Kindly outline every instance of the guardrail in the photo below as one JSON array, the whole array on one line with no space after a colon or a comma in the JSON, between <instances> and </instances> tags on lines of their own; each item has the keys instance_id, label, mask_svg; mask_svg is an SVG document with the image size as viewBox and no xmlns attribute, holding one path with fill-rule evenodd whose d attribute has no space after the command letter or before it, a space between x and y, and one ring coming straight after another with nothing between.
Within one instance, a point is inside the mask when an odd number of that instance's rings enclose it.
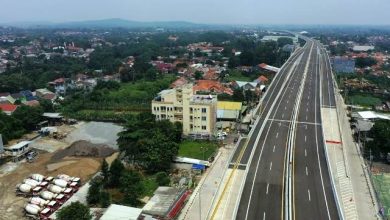
<instances>
[{"instance_id":1,"label":"guardrail","mask_svg":"<svg viewBox=\"0 0 390 220\"><path fill-rule=\"evenodd\" d=\"M340 217L343 220L345 219L345 217L341 207L341 205L337 192L335 184L334 176L332 170L330 162L328 156L329 154L325 140L325 138L323 126L322 125L322 129L321 129L323 137L323 143L325 151L325 158L327 163L328 171L330 176L333 195L336 202L337 209ZM322 74L320 74L320 105L322 105L322 78ZM322 122L322 106L320 108L320 118ZM328 58L329 60L329 56L326 54ZM337 107L336 105L336 109L337 111ZM333 74L332 71L331 74ZM341 132L340 135L341 137Z\"/></svg>"}]
</instances>

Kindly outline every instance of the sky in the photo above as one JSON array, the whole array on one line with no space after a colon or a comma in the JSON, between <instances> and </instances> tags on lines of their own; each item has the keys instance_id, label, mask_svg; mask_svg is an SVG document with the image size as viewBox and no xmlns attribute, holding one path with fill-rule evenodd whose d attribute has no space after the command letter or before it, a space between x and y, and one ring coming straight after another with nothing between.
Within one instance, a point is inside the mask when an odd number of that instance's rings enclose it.
<instances>
[{"instance_id":1,"label":"sky","mask_svg":"<svg viewBox=\"0 0 390 220\"><path fill-rule=\"evenodd\" d=\"M25 22L60 22L94 20L113 18L119 18L137 21L186 21L205 24L323 24L384 25L390 25L390 0L266 0L150 0L0 0L1 11L0 16L0 23Z\"/></svg>"}]
</instances>

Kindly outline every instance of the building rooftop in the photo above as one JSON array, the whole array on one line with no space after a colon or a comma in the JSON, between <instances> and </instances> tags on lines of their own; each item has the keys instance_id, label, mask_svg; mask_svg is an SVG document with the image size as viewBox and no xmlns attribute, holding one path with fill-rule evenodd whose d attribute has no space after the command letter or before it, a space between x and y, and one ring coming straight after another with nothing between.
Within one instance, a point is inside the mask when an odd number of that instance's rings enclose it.
<instances>
[{"instance_id":1,"label":"building rooftop","mask_svg":"<svg viewBox=\"0 0 390 220\"><path fill-rule=\"evenodd\" d=\"M213 103L217 101L217 96L209 95L193 95L190 100L191 104L209 104Z\"/></svg>"},{"instance_id":2,"label":"building rooftop","mask_svg":"<svg viewBox=\"0 0 390 220\"><path fill-rule=\"evenodd\" d=\"M143 208L143 213L152 215L156 215L165 217L169 212L176 202L181 196L185 191L185 189L176 188L172 187L159 187L154 193L153 197L149 200L149 201Z\"/></svg>"},{"instance_id":3,"label":"building rooftop","mask_svg":"<svg viewBox=\"0 0 390 220\"><path fill-rule=\"evenodd\" d=\"M235 102L223 101L219 101L218 100L217 105L218 110L241 110L242 106L242 103L240 102Z\"/></svg>"},{"instance_id":4,"label":"building rooftop","mask_svg":"<svg viewBox=\"0 0 390 220\"><path fill-rule=\"evenodd\" d=\"M111 204L107 209L106 211L100 219L101 220L137 220L141 214L142 210L142 209L131 207L121 205Z\"/></svg>"},{"instance_id":5,"label":"building rooftop","mask_svg":"<svg viewBox=\"0 0 390 220\"><path fill-rule=\"evenodd\" d=\"M12 150L14 149L18 149L24 147L24 146L29 144L33 142L30 141L22 141L14 145L7 147L5 148L8 149Z\"/></svg>"}]
</instances>

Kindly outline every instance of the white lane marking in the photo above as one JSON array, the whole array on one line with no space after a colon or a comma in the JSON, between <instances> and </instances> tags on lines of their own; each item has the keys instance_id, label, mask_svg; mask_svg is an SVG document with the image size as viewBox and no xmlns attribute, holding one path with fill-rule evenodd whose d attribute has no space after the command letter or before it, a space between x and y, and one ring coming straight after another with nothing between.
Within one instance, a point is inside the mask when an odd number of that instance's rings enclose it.
<instances>
[{"instance_id":1,"label":"white lane marking","mask_svg":"<svg viewBox=\"0 0 390 220\"><path fill-rule=\"evenodd\" d=\"M307 114L306 116L306 122L308 119Z\"/></svg>"},{"instance_id":2,"label":"white lane marking","mask_svg":"<svg viewBox=\"0 0 390 220\"><path fill-rule=\"evenodd\" d=\"M288 99L286 103L287 103L288 105L289 101Z\"/></svg>"},{"instance_id":3,"label":"white lane marking","mask_svg":"<svg viewBox=\"0 0 390 220\"><path fill-rule=\"evenodd\" d=\"M266 193L268 196L269 187L269 183L267 183Z\"/></svg>"},{"instance_id":4,"label":"white lane marking","mask_svg":"<svg viewBox=\"0 0 390 220\"><path fill-rule=\"evenodd\" d=\"M306 112L308 112L308 108L306 108Z\"/></svg>"},{"instance_id":5,"label":"white lane marking","mask_svg":"<svg viewBox=\"0 0 390 220\"><path fill-rule=\"evenodd\" d=\"M275 152L275 144L273 147L273 152Z\"/></svg>"},{"instance_id":6,"label":"white lane marking","mask_svg":"<svg viewBox=\"0 0 390 220\"><path fill-rule=\"evenodd\" d=\"M272 168L272 161L270 164L270 169L269 169L271 172Z\"/></svg>"},{"instance_id":7,"label":"white lane marking","mask_svg":"<svg viewBox=\"0 0 390 220\"><path fill-rule=\"evenodd\" d=\"M277 131L276 138L278 138L279 133Z\"/></svg>"},{"instance_id":8,"label":"white lane marking","mask_svg":"<svg viewBox=\"0 0 390 220\"><path fill-rule=\"evenodd\" d=\"M304 139L306 143L307 140L307 136L305 134L305 138Z\"/></svg>"},{"instance_id":9,"label":"white lane marking","mask_svg":"<svg viewBox=\"0 0 390 220\"><path fill-rule=\"evenodd\" d=\"M306 98L309 99L311 97L309 96Z\"/></svg>"},{"instance_id":10,"label":"white lane marking","mask_svg":"<svg viewBox=\"0 0 390 220\"><path fill-rule=\"evenodd\" d=\"M284 110L286 110L288 108L285 106Z\"/></svg>"},{"instance_id":11,"label":"white lane marking","mask_svg":"<svg viewBox=\"0 0 390 220\"><path fill-rule=\"evenodd\" d=\"M284 119L284 114L282 114L282 119Z\"/></svg>"},{"instance_id":12,"label":"white lane marking","mask_svg":"<svg viewBox=\"0 0 390 220\"><path fill-rule=\"evenodd\" d=\"M305 157L307 157L307 152L305 148Z\"/></svg>"},{"instance_id":13,"label":"white lane marking","mask_svg":"<svg viewBox=\"0 0 390 220\"><path fill-rule=\"evenodd\" d=\"M263 216L263 220L265 220L266 213L264 211Z\"/></svg>"},{"instance_id":14,"label":"white lane marking","mask_svg":"<svg viewBox=\"0 0 390 220\"><path fill-rule=\"evenodd\" d=\"M307 130L307 125L305 125L305 129Z\"/></svg>"},{"instance_id":15,"label":"white lane marking","mask_svg":"<svg viewBox=\"0 0 390 220\"><path fill-rule=\"evenodd\" d=\"M310 202L311 200L310 190L308 188L308 198Z\"/></svg>"},{"instance_id":16,"label":"white lane marking","mask_svg":"<svg viewBox=\"0 0 390 220\"><path fill-rule=\"evenodd\" d=\"M306 165L306 176L308 176L308 169Z\"/></svg>"}]
</instances>

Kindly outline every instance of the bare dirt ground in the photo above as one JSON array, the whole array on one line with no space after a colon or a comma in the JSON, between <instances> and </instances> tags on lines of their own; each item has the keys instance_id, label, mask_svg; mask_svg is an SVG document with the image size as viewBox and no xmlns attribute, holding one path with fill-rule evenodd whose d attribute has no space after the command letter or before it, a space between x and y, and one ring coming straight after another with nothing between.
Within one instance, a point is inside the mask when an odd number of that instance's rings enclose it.
<instances>
[{"instance_id":1,"label":"bare dirt ground","mask_svg":"<svg viewBox=\"0 0 390 220\"><path fill-rule=\"evenodd\" d=\"M117 134L121 129L121 127L108 123L82 123L75 125L62 125L57 128L59 133L67 134L67 138L61 139L55 139L48 137L37 138L31 146L41 151L38 157L33 163L22 162L16 163L7 163L0 166L0 220L25 219L24 214L24 207L27 202L28 198L18 197L15 194L16 185L20 183L32 174L37 173L47 176L55 176L59 174L65 174L72 176L80 177L83 183L87 182L100 168L102 159L105 157L98 155L85 153L86 147L80 145L80 151L74 150L70 153L65 149L75 141L82 140L86 140L96 144L106 144L115 149ZM14 140L9 144L14 144L21 140L28 140L37 134L31 133L18 140ZM106 161L110 162L119 154L115 153L108 157ZM61 151L65 152L62 157L51 157ZM80 157L76 157L77 152L83 152L85 156Z\"/></svg>"}]
</instances>

